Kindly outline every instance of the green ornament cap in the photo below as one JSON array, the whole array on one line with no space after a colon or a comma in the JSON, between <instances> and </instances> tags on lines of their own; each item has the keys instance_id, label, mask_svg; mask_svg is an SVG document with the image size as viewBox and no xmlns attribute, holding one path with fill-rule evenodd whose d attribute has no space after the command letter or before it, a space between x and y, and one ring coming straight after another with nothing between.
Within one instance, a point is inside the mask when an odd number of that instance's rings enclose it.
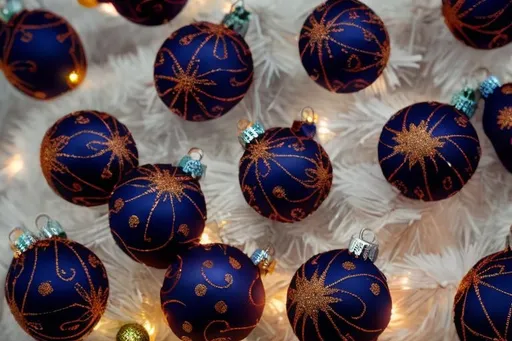
<instances>
[{"instance_id":1,"label":"green ornament cap","mask_svg":"<svg viewBox=\"0 0 512 341\"><path fill-rule=\"evenodd\" d=\"M238 120L237 129L238 127L238 138L239 142L245 150L247 145L265 133L265 130L262 124L258 122L252 122L246 119Z\"/></svg>"},{"instance_id":2,"label":"green ornament cap","mask_svg":"<svg viewBox=\"0 0 512 341\"><path fill-rule=\"evenodd\" d=\"M201 163L202 157L203 159L204 153L202 149L196 148L191 148L188 154L181 159L178 166L182 168L184 172L190 175L195 179L199 179L205 176L206 172L207 166Z\"/></svg>"},{"instance_id":3,"label":"green ornament cap","mask_svg":"<svg viewBox=\"0 0 512 341\"><path fill-rule=\"evenodd\" d=\"M62 227L58 221L54 220L46 214L41 214L36 217L35 222L36 227L39 229L39 237L42 239L47 239L55 237L66 239L67 235ZM46 222L39 228L39 223L42 219L46 219Z\"/></svg>"},{"instance_id":4,"label":"green ornament cap","mask_svg":"<svg viewBox=\"0 0 512 341\"><path fill-rule=\"evenodd\" d=\"M24 228L20 227L15 227L9 234L9 239L11 248L13 251L15 259L17 258L22 254L31 248L37 242L37 238L29 231Z\"/></svg>"},{"instance_id":5,"label":"green ornament cap","mask_svg":"<svg viewBox=\"0 0 512 341\"><path fill-rule=\"evenodd\" d=\"M243 0L238 0L232 5L231 10L223 19L222 24L231 29L235 31L244 37L247 33L249 26L251 15L251 13L245 9Z\"/></svg>"},{"instance_id":6,"label":"green ornament cap","mask_svg":"<svg viewBox=\"0 0 512 341\"><path fill-rule=\"evenodd\" d=\"M457 109L466 115L470 119L472 118L476 110L477 104L476 94L476 90L470 87L466 87L452 97L451 104Z\"/></svg>"},{"instance_id":7,"label":"green ornament cap","mask_svg":"<svg viewBox=\"0 0 512 341\"><path fill-rule=\"evenodd\" d=\"M21 12L24 8L23 2L20 0L7 0L4 6L0 10L0 20L7 22L15 15Z\"/></svg>"}]
</instances>

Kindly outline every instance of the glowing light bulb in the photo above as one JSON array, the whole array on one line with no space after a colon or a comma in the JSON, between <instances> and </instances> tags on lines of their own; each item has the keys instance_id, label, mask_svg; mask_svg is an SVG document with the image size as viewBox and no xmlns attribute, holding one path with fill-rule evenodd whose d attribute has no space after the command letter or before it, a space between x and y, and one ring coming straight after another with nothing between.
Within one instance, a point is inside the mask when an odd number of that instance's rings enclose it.
<instances>
[{"instance_id":1,"label":"glowing light bulb","mask_svg":"<svg viewBox=\"0 0 512 341\"><path fill-rule=\"evenodd\" d=\"M72 71L68 76L69 81L73 84L77 84L78 83L80 78L78 73L76 71Z\"/></svg>"},{"instance_id":2,"label":"glowing light bulb","mask_svg":"<svg viewBox=\"0 0 512 341\"><path fill-rule=\"evenodd\" d=\"M402 286L402 290L408 290L411 288L408 285L410 281L411 280L407 277L402 277L404 278L401 278L400 282Z\"/></svg>"},{"instance_id":3,"label":"glowing light bulb","mask_svg":"<svg viewBox=\"0 0 512 341\"><path fill-rule=\"evenodd\" d=\"M152 336L155 334L155 326L152 325L150 321L145 321L143 325L143 326L151 337Z\"/></svg>"},{"instance_id":4,"label":"glowing light bulb","mask_svg":"<svg viewBox=\"0 0 512 341\"><path fill-rule=\"evenodd\" d=\"M99 7L100 11L101 11L106 14L113 16L117 16L119 15L116 9L113 4L109 3L102 3Z\"/></svg>"},{"instance_id":5,"label":"glowing light bulb","mask_svg":"<svg viewBox=\"0 0 512 341\"><path fill-rule=\"evenodd\" d=\"M308 108L303 109L302 114L302 120L310 124L317 123L319 118L318 114L315 113L313 109L308 107Z\"/></svg>"},{"instance_id":6,"label":"glowing light bulb","mask_svg":"<svg viewBox=\"0 0 512 341\"><path fill-rule=\"evenodd\" d=\"M226 13L226 14L231 12L232 4L231 2L226 2L224 5L223 12Z\"/></svg>"},{"instance_id":7,"label":"glowing light bulb","mask_svg":"<svg viewBox=\"0 0 512 341\"><path fill-rule=\"evenodd\" d=\"M24 165L23 159L22 158L20 154L16 154L13 156L7 161L6 170L9 177L13 177L14 176L23 169Z\"/></svg>"},{"instance_id":8,"label":"glowing light bulb","mask_svg":"<svg viewBox=\"0 0 512 341\"><path fill-rule=\"evenodd\" d=\"M95 331L99 329L100 329L103 324L102 321L98 321L100 322L92 329Z\"/></svg>"},{"instance_id":9,"label":"glowing light bulb","mask_svg":"<svg viewBox=\"0 0 512 341\"><path fill-rule=\"evenodd\" d=\"M205 231L202 235L200 240L200 244L208 244L212 243L212 241L207 231Z\"/></svg>"}]
</instances>

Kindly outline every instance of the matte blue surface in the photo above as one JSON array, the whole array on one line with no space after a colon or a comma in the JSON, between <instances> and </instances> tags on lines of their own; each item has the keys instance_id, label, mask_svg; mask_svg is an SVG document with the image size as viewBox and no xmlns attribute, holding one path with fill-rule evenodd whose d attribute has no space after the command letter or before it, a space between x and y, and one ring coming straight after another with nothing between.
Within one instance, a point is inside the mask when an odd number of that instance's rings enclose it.
<instances>
[{"instance_id":1,"label":"matte blue surface","mask_svg":"<svg viewBox=\"0 0 512 341\"><path fill-rule=\"evenodd\" d=\"M478 136L470 121L452 106L435 102L424 102L414 104L401 110L391 117L384 127L380 136L378 151L379 161L385 178L406 196L413 199L428 201L442 200L456 194L467 183L474 173L479 163L481 152Z\"/></svg>"},{"instance_id":2,"label":"matte blue surface","mask_svg":"<svg viewBox=\"0 0 512 341\"><path fill-rule=\"evenodd\" d=\"M483 118L483 124L486 135L489 137L500 160L509 172L512 172L512 83L508 83L497 89L485 100L485 106Z\"/></svg>"},{"instance_id":3,"label":"matte blue surface","mask_svg":"<svg viewBox=\"0 0 512 341\"><path fill-rule=\"evenodd\" d=\"M318 208L329 194L332 183L332 166L329 158L323 147L307 135L308 129L293 130L289 128L273 128L268 130L262 135L248 144L239 164L239 182L243 193L246 200L251 207L263 216L276 221L290 223L304 219Z\"/></svg>"},{"instance_id":4,"label":"matte blue surface","mask_svg":"<svg viewBox=\"0 0 512 341\"><path fill-rule=\"evenodd\" d=\"M390 53L390 42L388 34L383 22L371 9L361 2L354 0L330 0L315 9L315 10L306 20L300 34L299 45L299 50L303 65L310 77L320 85L332 92L343 93L350 93L359 91L371 85L382 73L388 62Z\"/></svg>"},{"instance_id":5,"label":"matte blue surface","mask_svg":"<svg viewBox=\"0 0 512 341\"><path fill-rule=\"evenodd\" d=\"M512 336L510 332L510 311L512 303L512 253L509 249L483 258L469 271L460 284L454 302L454 321L460 341L474 341L497 340L512 341Z\"/></svg>"},{"instance_id":6,"label":"matte blue surface","mask_svg":"<svg viewBox=\"0 0 512 341\"><path fill-rule=\"evenodd\" d=\"M224 244L199 245L182 254L170 265L164 280L160 295L163 311L170 327L176 336L182 340L196 341L213 340L222 340L239 341L247 337L259 322L263 312L265 303L265 293L259 270L243 252L236 248Z\"/></svg>"},{"instance_id":7,"label":"matte blue surface","mask_svg":"<svg viewBox=\"0 0 512 341\"><path fill-rule=\"evenodd\" d=\"M76 32L65 19L51 12L44 10L24 10L12 18L9 23L0 25L0 44L1 54L0 66L9 82L19 90L29 96L39 99L50 99L60 95L78 86L86 76L87 66L85 52L80 39ZM69 81L68 75L75 71L80 79L74 84Z\"/></svg>"},{"instance_id":8,"label":"matte blue surface","mask_svg":"<svg viewBox=\"0 0 512 341\"><path fill-rule=\"evenodd\" d=\"M234 31L221 25L205 22L198 22L183 27L174 32L163 44L157 54L154 69L154 81L159 96L172 112L189 121L203 121L217 118L225 114L241 101L252 83L253 75L253 62L251 52L243 37Z\"/></svg>"},{"instance_id":9,"label":"matte blue surface","mask_svg":"<svg viewBox=\"0 0 512 341\"><path fill-rule=\"evenodd\" d=\"M182 171L179 167L163 164L145 165L134 169L126 175L115 189L109 202L109 215L111 231L115 240L122 250L135 260L156 268L167 268L176 254L180 253L199 241L204 229L207 215L205 199L198 181Z\"/></svg>"},{"instance_id":10,"label":"matte blue surface","mask_svg":"<svg viewBox=\"0 0 512 341\"><path fill-rule=\"evenodd\" d=\"M188 0L110 0L115 7L118 13L127 19L137 24L151 26L161 25L170 21L178 15L185 6Z\"/></svg>"},{"instance_id":11,"label":"matte blue surface","mask_svg":"<svg viewBox=\"0 0 512 341\"><path fill-rule=\"evenodd\" d=\"M121 180L122 176L132 168L138 166L138 153L134 140L126 126L109 114L95 111L78 111L65 116L56 122L47 132L42 142L40 160L43 173L48 183L56 193L66 200L75 204L86 206L93 206L106 204L115 185Z\"/></svg>"},{"instance_id":12,"label":"matte blue surface","mask_svg":"<svg viewBox=\"0 0 512 341\"><path fill-rule=\"evenodd\" d=\"M512 39L512 4L510 0L442 0L443 8L443 13L447 26L451 30L455 37L467 45L479 49L492 49L501 47L507 45Z\"/></svg>"},{"instance_id":13,"label":"matte blue surface","mask_svg":"<svg viewBox=\"0 0 512 341\"><path fill-rule=\"evenodd\" d=\"M351 255L345 249L330 251L314 256L299 268L292 279L288 292L287 307L289 321L300 341L320 341L324 340L357 341L375 341L388 325L391 317L392 302L386 278L372 262L362 260Z\"/></svg>"},{"instance_id":14,"label":"matte blue surface","mask_svg":"<svg viewBox=\"0 0 512 341\"><path fill-rule=\"evenodd\" d=\"M18 258L13 260L7 274L5 288L5 296L10 309L19 325L34 338L41 341L65 340L72 341L84 339L99 321L106 308L109 294L109 284L106 271L101 261L92 251L78 243L63 239L46 239L35 244L33 248L25 252Z\"/></svg>"}]
</instances>

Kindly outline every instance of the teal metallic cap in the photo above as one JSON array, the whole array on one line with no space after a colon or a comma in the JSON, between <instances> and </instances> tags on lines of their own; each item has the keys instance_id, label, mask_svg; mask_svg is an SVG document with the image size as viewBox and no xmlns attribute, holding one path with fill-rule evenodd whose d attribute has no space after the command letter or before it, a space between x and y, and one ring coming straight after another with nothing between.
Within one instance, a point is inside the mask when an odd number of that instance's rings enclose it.
<instances>
[{"instance_id":1,"label":"teal metallic cap","mask_svg":"<svg viewBox=\"0 0 512 341\"><path fill-rule=\"evenodd\" d=\"M36 236L29 231L24 228L20 227L14 227L9 234L9 240L11 248L13 251L15 259L17 258L22 254L31 248L37 241Z\"/></svg>"},{"instance_id":2,"label":"teal metallic cap","mask_svg":"<svg viewBox=\"0 0 512 341\"><path fill-rule=\"evenodd\" d=\"M265 130L262 124L258 122L251 122L245 119L243 119L238 121L238 139L240 144L245 148L251 142L257 138L265 133Z\"/></svg>"},{"instance_id":3,"label":"teal metallic cap","mask_svg":"<svg viewBox=\"0 0 512 341\"><path fill-rule=\"evenodd\" d=\"M39 237L42 239L47 239L55 237L66 239L67 235L59 222L53 219L47 214L41 214L36 217L35 222L36 227L39 229ZM43 220L41 219L46 219L42 226L39 226L39 223Z\"/></svg>"},{"instance_id":4,"label":"teal metallic cap","mask_svg":"<svg viewBox=\"0 0 512 341\"><path fill-rule=\"evenodd\" d=\"M7 0L4 6L0 10L0 20L7 22L15 15L21 12L24 8L23 2L20 0Z\"/></svg>"},{"instance_id":5,"label":"teal metallic cap","mask_svg":"<svg viewBox=\"0 0 512 341\"><path fill-rule=\"evenodd\" d=\"M275 251L274 247L272 245L268 245L265 249L258 249L253 253L251 257L251 262L259 268L262 275L266 275L273 272L275 268L277 263L274 259Z\"/></svg>"},{"instance_id":6,"label":"teal metallic cap","mask_svg":"<svg viewBox=\"0 0 512 341\"><path fill-rule=\"evenodd\" d=\"M466 115L470 119L472 118L476 110L477 105L476 96L476 90L470 87L466 87L455 94L452 98L451 104L457 109Z\"/></svg>"},{"instance_id":7,"label":"teal metallic cap","mask_svg":"<svg viewBox=\"0 0 512 341\"><path fill-rule=\"evenodd\" d=\"M501 84L500 80L496 77L491 75L490 77L489 77L480 84L480 92L484 98L488 98L496 89L501 87L502 84Z\"/></svg>"},{"instance_id":8,"label":"teal metallic cap","mask_svg":"<svg viewBox=\"0 0 512 341\"><path fill-rule=\"evenodd\" d=\"M202 150L198 148L191 148L188 154L181 159L178 166L182 168L184 172L190 175L195 179L199 179L204 176L205 176L206 172L207 166L201 163L204 154Z\"/></svg>"},{"instance_id":9,"label":"teal metallic cap","mask_svg":"<svg viewBox=\"0 0 512 341\"><path fill-rule=\"evenodd\" d=\"M251 13L245 9L243 0L237 0L232 6L230 12L224 18L222 22L225 26L237 32L242 36L246 35L248 30L251 16Z\"/></svg>"}]
</instances>

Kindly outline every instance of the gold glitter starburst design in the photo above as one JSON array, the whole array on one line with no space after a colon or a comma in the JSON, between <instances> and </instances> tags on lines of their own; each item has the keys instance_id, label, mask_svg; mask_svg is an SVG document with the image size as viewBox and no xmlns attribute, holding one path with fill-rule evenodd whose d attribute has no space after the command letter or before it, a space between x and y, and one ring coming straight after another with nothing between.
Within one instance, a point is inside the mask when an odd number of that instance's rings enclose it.
<instances>
[{"instance_id":1,"label":"gold glitter starburst design","mask_svg":"<svg viewBox=\"0 0 512 341\"><path fill-rule=\"evenodd\" d=\"M460 308L460 315L456 317L462 333L461 341L472 340L476 337L483 340L491 340L504 341L509 340L510 336L508 335L512 317L512 304L507 315L500 315L500 321L493 320L497 313L489 306L493 304L492 300L484 302L481 295L481 290L485 289L487 291L491 290L498 295L512 296L512 292L508 292L491 284L493 280L499 277L511 276L512 272L508 269L504 263L508 262L512 259L511 250L507 249L487 257L482 260L468 272L461 282L456 294L454 304L457 315ZM486 317L486 321L493 333L485 336L478 331L482 327L477 325L473 326L466 319L468 296L470 292L476 294L479 306ZM501 318L506 316L506 321L502 321ZM503 325L503 329L498 327Z\"/></svg>"},{"instance_id":2,"label":"gold glitter starburst design","mask_svg":"<svg viewBox=\"0 0 512 341\"><path fill-rule=\"evenodd\" d=\"M431 162L437 171L439 162L444 162L448 164L463 187L466 182L463 176L464 172L472 174L474 170L470 159L465 152L455 140L460 139L472 140L479 145L478 138L470 135L458 134L435 134L436 129L443 123L447 115L440 116L435 122L432 121L437 112L447 106L447 105L434 102L430 102L431 111L428 117L417 124L413 123L407 124L408 117L411 110L414 106L410 106L400 111L393 116L391 120L403 117L401 126L401 130L393 129L386 125L383 129L394 134L393 140L396 144L390 145L381 140L378 143L387 148L392 149L392 153L380 160L381 165L386 161L395 157L399 157L403 158L401 164L392 171L387 178L390 183L394 183L396 174L407 164L410 170L418 164L421 168L427 196L429 200L433 200L427 175L427 161ZM467 166L464 170L459 170L446 159L441 151L446 144L452 145L459 151L466 162ZM418 187L414 190L419 198L423 199L425 194L421 188ZM451 179L443 178L444 185L453 184ZM405 192L409 190L404 184L400 182L401 190ZM458 118L455 118L455 122L458 123Z\"/></svg>"},{"instance_id":3,"label":"gold glitter starburst design","mask_svg":"<svg viewBox=\"0 0 512 341\"><path fill-rule=\"evenodd\" d=\"M326 279L333 264L337 266L342 266L336 262L336 258L348 250L339 250L331 259L323 271L319 272L318 261L321 255L303 265L296 273L288 292L287 310L294 330L300 340L307 341L306 334L306 325L308 321L312 322L314 326L319 340L327 340L327 335L322 335L319 324L320 315L324 315L330 322L337 334L337 339L349 341L354 340L351 335L345 333L340 330L336 320L349 325L357 330L368 333L381 333L384 329L366 329L355 324L356 321L364 317L367 311L367 306L364 300L360 296L337 287L341 283L355 277L365 277L375 282L369 288L372 292L376 291L375 286L379 286L379 295L380 293L380 286L375 281L379 282L381 286L387 288L387 284L380 278L371 274L363 274L347 275L337 279L331 283L326 283ZM343 302L342 295L347 295L359 302L361 307L361 313L357 316L352 316L350 321L339 312L335 310L332 305ZM309 278L306 274L306 265L315 266L315 271ZM290 315L290 310L294 310L292 315Z\"/></svg>"},{"instance_id":4,"label":"gold glitter starburst design","mask_svg":"<svg viewBox=\"0 0 512 341\"><path fill-rule=\"evenodd\" d=\"M469 8L465 5L467 0L443 0L443 7L442 9L446 24L458 39L462 38L463 42L475 48L482 48L482 46L478 46L476 42L472 40L467 31L470 31L472 35L478 34L480 36L491 36L490 41L486 48L492 49L506 44L510 39L507 32L512 25L511 20L504 20L507 24L500 28L493 27L493 23L503 21L503 16L508 14L506 7L511 6L510 2L503 8L499 8L493 13L487 15L475 16L474 13L477 13L479 7L487 6L493 0L482 0L475 2L475 4Z\"/></svg>"},{"instance_id":5,"label":"gold glitter starburst design","mask_svg":"<svg viewBox=\"0 0 512 341\"><path fill-rule=\"evenodd\" d=\"M261 191L272 211L271 218L282 222L291 222L303 219L307 215L298 213L299 208L293 208L288 212L282 212L275 206L270 197L274 196L293 204L301 204L314 198L313 208L317 209L329 193L332 183L332 167L328 156L323 148L311 139L291 133L286 136L279 137L287 128L276 128L272 132L268 131L258 140L248 145L246 152L238 164L245 169L240 179L241 188L249 198L248 202L256 211L260 212L255 196L255 191ZM292 198L288 196L284 184L273 188L268 194L262 182L271 175L273 166L283 170L286 175L297 184L309 191L307 196L300 198ZM290 173L279 160L281 159L300 159L305 160L312 166L305 169L303 178ZM313 157L304 156L297 152L305 150L305 144L315 143L316 149ZM258 188L253 188L246 184L249 174L256 177ZM291 152L282 151L277 153L276 149L287 147Z\"/></svg>"},{"instance_id":6,"label":"gold glitter starburst design","mask_svg":"<svg viewBox=\"0 0 512 341\"><path fill-rule=\"evenodd\" d=\"M317 8L317 11L323 12L322 17L318 20L312 14L308 19L299 40L306 39L309 41L299 53L302 60L307 53L311 56L316 54L320 63L320 69L317 74L310 75L315 81L321 77L329 90L333 92L337 92L346 88L357 85L359 87L363 88L369 85L367 81L363 79L356 79L347 84L343 84L338 81L331 81L329 77L328 70L324 64L324 54L327 54L330 59L334 58L334 54L332 48L335 47L343 54L349 55L347 65L339 65L340 68L349 73L356 73L376 68L377 74L381 74L388 63L390 52L389 36L380 18L375 15L369 8L359 2L353 1L356 6L337 13L332 19L328 20L330 12L334 8L342 1L352 1L350 0L340 0L324 4ZM376 52L369 49L365 49L360 46L352 46L338 40L335 37L337 33L343 32L347 29L356 29L360 31L367 43L375 46ZM366 23L380 26L386 35L386 39L382 43L374 33L357 23L361 16L369 17ZM373 57L374 62L367 65L362 64L358 55L365 55ZM344 15L348 15L348 19L343 21L338 20Z\"/></svg>"},{"instance_id":7,"label":"gold glitter starburst design","mask_svg":"<svg viewBox=\"0 0 512 341\"><path fill-rule=\"evenodd\" d=\"M110 191L84 180L69 169L64 160L90 160L101 157L110 152L110 157L101 174L101 179L111 179L113 175L112 171L114 162L117 170L117 182L120 181L126 170L138 166L138 156L130 149L135 143L130 133L121 135L118 121L110 116L96 111L88 111L86 112L75 112L60 119L45 135L41 145L40 161L44 177L55 191L59 193L57 185L73 193L79 194L86 187L91 188L102 194L96 197L82 197L77 195L72 198L73 202L78 204L93 205L98 202L102 203L110 197ZM64 151L66 147L77 139L81 139L85 136L92 135L96 138L86 143L85 148L90 151L89 155L83 155L71 154ZM85 128L69 136L56 134L60 124L65 120L75 119ZM84 121L83 113L95 116L106 128L109 134L105 134L86 128L91 121ZM62 174L69 175L74 181L72 187L62 182L60 178Z\"/></svg>"},{"instance_id":8,"label":"gold glitter starburst design","mask_svg":"<svg viewBox=\"0 0 512 341\"><path fill-rule=\"evenodd\" d=\"M512 128L512 107L508 106L500 110L498 116L497 120L497 124L499 125L501 130L507 129L508 130Z\"/></svg>"},{"instance_id":9,"label":"gold glitter starburst design","mask_svg":"<svg viewBox=\"0 0 512 341\"><path fill-rule=\"evenodd\" d=\"M68 50L69 56L73 62L75 73L80 78L75 82L71 82L66 79L70 90L75 87L84 79L86 71L86 58L78 35L65 19L55 15L47 11L32 10L19 14L22 16L16 19L16 25L13 26L5 24L0 26L0 37L5 36L5 45L0 47L3 50L2 55L3 59L0 59L0 68L10 83L25 94L38 99L49 99L46 93L33 88L33 85L18 77L17 72L28 72L33 73L37 72L39 66L35 61L29 60L11 60L11 54L16 39L21 39L22 42L27 43L31 42L36 32L55 28L60 31L65 28L63 33L56 35L56 40L61 44L69 41L70 47ZM31 23L26 23L26 19L37 14L39 12L44 13L45 19L51 19L47 24L41 25L35 25Z\"/></svg>"},{"instance_id":10,"label":"gold glitter starburst design","mask_svg":"<svg viewBox=\"0 0 512 341\"><path fill-rule=\"evenodd\" d=\"M163 66L172 70L171 75L155 73L154 77L158 95L163 98L171 94L173 99L168 105L169 109L185 119L200 120L204 119L199 113L189 112L190 103L195 102L205 116L210 119L221 116L227 109L221 106L207 107L206 102L211 99L226 103L235 103L239 101L245 96L245 92L236 96L226 97L214 95L212 90L219 85L215 78L219 73L223 74L227 73L231 75L230 84L231 88L245 87L252 81L253 73L242 79L237 79L238 75L247 73L252 66L247 64L243 57L251 54L247 45L236 32L224 26L201 21L192 25L197 29L196 33L190 34L180 39L180 45L188 45L200 38L202 42L184 66L176 56L176 52L164 47L160 49L155 64L155 68ZM202 49L210 41L215 41L213 51L214 59L224 60L229 58L228 45L233 47L241 67L237 68L209 68L204 72L199 71L202 62L198 56ZM160 81L165 81L165 87L159 86Z\"/></svg>"},{"instance_id":11,"label":"gold glitter starburst design","mask_svg":"<svg viewBox=\"0 0 512 341\"><path fill-rule=\"evenodd\" d=\"M118 187L128 186L139 189L143 189L142 193L133 196L133 197L122 199L122 203L116 204L118 208L114 207L109 213L113 215L121 213L128 203L135 202L148 196L154 197L149 214L145 220L138 216L138 223L144 226L144 230L143 239L148 243L148 247L144 249L133 247L126 243L114 229L111 229L112 233L123 242L128 251L132 250L149 252L163 249L173 240L180 227L182 232L187 227L175 226L176 223L174 218L169 229L169 237L165 240L158 241L158 245L152 245L153 240L150 236L150 228L154 212L159 205L169 205L169 209L173 217L175 216L176 209L175 205L185 200L189 202L195 208L198 215L201 219L206 220L206 214L190 196L188 193L193 192L202 196L202 192L199 183L195 181L190 181L192 178L187 174L182 173L176 166L170 169L162 168L157 165L146 165L138 168L139 175L133 177L121 182ZM190 240L182 243L190 242L197 238L194 234ZM137 259L136 255L132 254L135 259Z\"/></svg>"},{"instance_id":12,"label":"gold glitter starburst design","mask_svg":"<svg viewBox=\"0 0 512 341\"><path fill-rule=\"evenodd\" d=\"M24 258L14 260L6 279L6 300L19 325L32 336L38 339L55 339L54 335L48 335L40 318L54 314L60 323L59 328L65 335L64 339L75 340L81 339L89 334L94 326L99 321L106 309L109 292L109 287L96 287L90 274L100 272L100 277L107 279L106 271L101 263L93 268L88 267L86 261L77 250L77 244L67 241L52 239L36 245L32 250L33 264L31 268L25 267ZM37 305L37 301L48 295L59 296L60 287L50 285L51 281L46 281L40 284L36 291L39 295L31 294L31 284L36 276L40 278L43 272L46 278L51 278L46 264L40 269L39 260L44 252L49 252L55 255L55 274L60 281L69 282L80 299L71 304L57 308L51 311L27 312L27 307ZM76 257L77 264L81 264L80 268L71 268L65 270L59 266L59 258L64 248ZM81 315L77 318L72 320L63 320L63 312L68 310L81 311ZM22 282L18 283L18 279L23 276L25 272L30 272L29 286L22 287ZM78 282L76 274L77 270L86 276L86 282ZM22 304L16 299L18 290L24 292Z\"/></svg>"}]
</instances>

